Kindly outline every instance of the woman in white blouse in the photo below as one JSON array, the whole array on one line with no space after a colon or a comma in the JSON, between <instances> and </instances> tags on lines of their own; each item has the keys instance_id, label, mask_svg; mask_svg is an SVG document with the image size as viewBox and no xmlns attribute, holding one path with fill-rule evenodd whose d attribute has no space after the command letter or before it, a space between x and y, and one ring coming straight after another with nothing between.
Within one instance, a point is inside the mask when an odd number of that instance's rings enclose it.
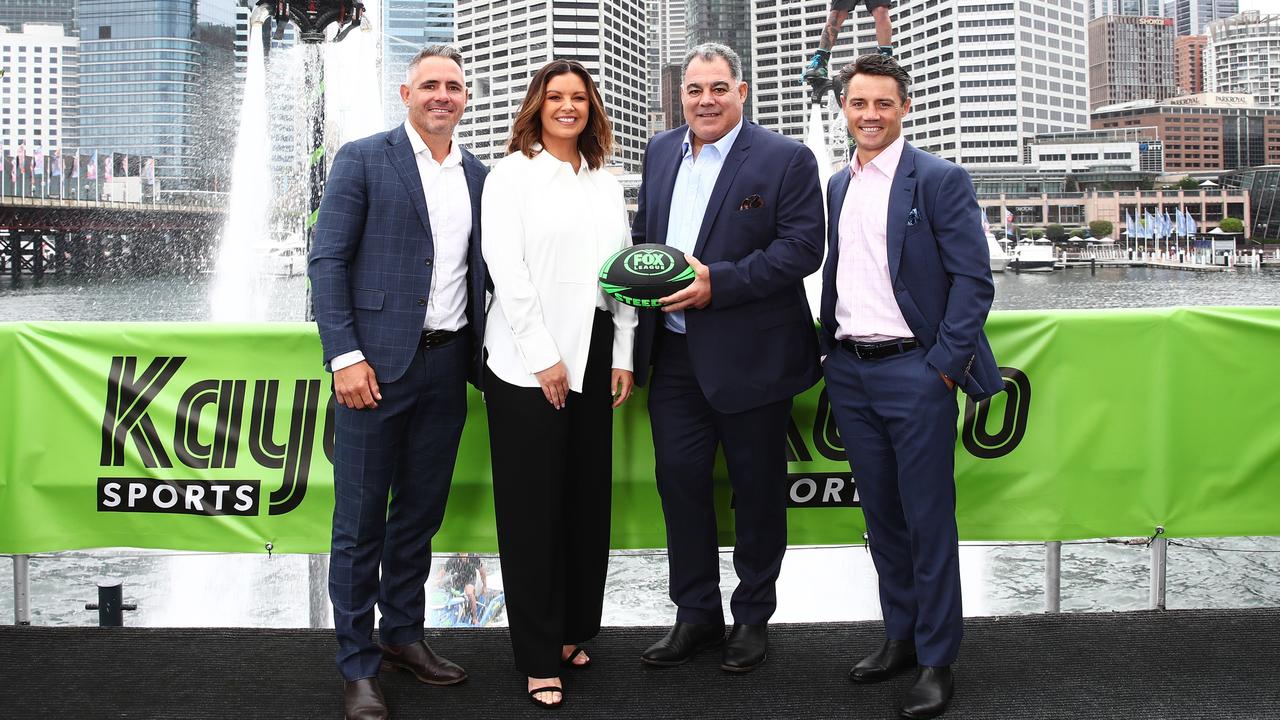
<instances>
[{"instance_id":1,"label":"woman in white blouse","mask_svg":"<svg viewBox=\"0 0 1280 720\"><path fill-rule=\"evenodd\" d=\"M556 59L535 73L513 126L508 152L487 177L482 203L483 253L494 287L484 342L487 359L485 393L490 435L497 530L515 664L528 676L528 691L535 704L552 707L562 703L561 668L584 668L591 660L580 645L597 634L600 626L610 533L612 411L630 396L633 384L632 353L636 311L606 296L598 285L598 270L607 258L630 243L621 185L603 166L612 146L611 128L594 82L581 63Z\"/></svg>"}]
</instances>

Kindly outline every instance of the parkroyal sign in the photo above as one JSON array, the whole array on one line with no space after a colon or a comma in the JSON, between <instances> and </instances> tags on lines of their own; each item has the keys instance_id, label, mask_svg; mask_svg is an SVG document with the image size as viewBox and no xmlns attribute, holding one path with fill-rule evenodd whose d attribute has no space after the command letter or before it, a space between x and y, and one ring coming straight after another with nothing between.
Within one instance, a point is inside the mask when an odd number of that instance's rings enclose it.
<instances>
[{"instance_id":1,"label":"parkroyal sign","mask_svg":"<svg viewBox=\"0 0 1280 720\"><path fill-rule=\"evenodd\" d=\"M1255 97L1247 94L1236 94L1207 92L1198 94L1171 98L1163 102L1168 105L1218 107L1253 107L1257 104Z\"/></svg>"}]
</instances>

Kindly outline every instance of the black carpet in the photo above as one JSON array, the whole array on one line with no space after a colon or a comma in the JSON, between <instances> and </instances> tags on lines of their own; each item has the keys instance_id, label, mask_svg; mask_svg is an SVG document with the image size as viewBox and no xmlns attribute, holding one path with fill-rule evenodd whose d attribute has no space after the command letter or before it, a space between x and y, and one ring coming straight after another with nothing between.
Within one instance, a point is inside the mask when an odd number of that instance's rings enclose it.
<instances>
[{"instance_id":1,"label":"black carpet","mask_svg":"<svg viewBox=\"0 0 1280 720\"><path fill-rule=\"evenodd\" d=\"M956 672L958 690L947 718L1056 719L1280 719L1280 609L1044 615L970 619ZM609 628L590 645L595 667L568 676L565 705L557 712L535 708L526 697L524 679L513 669L505 630L455 630L429 633L433 647L470 670L471 679L454 688L427 687L404 674L384 674L382 681L394 718L758 718L893 718L908 677L869 687L848 683L845 673L857 656L879 645L882 630L878 623L773 625L769 661L755 672L737 677L718 670L718 655L710 652L683 667L658 671L641 666L637 654L665 630L650 628ZM27 628L0 626L0 718L99 718L341 718L340 681L331 661L335 645L329 630Z\"/></svg>"}]
</instances>

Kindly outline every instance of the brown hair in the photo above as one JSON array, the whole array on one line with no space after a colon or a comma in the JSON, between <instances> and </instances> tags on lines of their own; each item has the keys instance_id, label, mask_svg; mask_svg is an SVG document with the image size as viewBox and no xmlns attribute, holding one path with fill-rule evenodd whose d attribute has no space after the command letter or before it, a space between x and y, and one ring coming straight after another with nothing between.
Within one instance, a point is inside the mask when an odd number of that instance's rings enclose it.
<instances>
[{"instance_id":1,"label":"brown hair","mask_svg":"<svg viewBox=\"0 0 1280 720\"><path fill-rule=\"evenodd\" d=\"M587 89L589 110L586 127L578 137L578 148L591 170L600 169L612 148L612 133L610 123L605 113L603 103L594 81L584 66L577 61L555 59L538 70L531 80L521 106L514 121L507 147L507 153L520 152L531 159L535 154L534 145L541 141L542 127L540 114L550 79L571 72L581 78Z\"/></svg>"},{"instance_id":2,"label":"brown hair","mask_svg":"<svg viewBox=\"0 0 1280 720\"><path fill-rule=\"evenodd\" d=\"M877 54L859 56L854 63L845 65L837 75L835 81L839 88L842 97L847 93L848 85L855 75L861 74L891 77L897 82L900 100L904 102L909 98L908 86L912 81L910 75L893 58Z\"/></svg>"}]
</instances>

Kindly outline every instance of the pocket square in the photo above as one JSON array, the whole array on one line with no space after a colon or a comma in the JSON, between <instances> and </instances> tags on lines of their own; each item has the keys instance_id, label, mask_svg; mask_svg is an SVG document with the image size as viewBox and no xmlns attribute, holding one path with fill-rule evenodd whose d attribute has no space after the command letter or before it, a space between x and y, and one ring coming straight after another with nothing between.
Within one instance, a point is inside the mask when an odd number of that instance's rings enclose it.
<instances>
[{"instance_id":1,"label":"pocket square","mask_svg":"<svg viewBox=\"0 0 1280 720\"><path fill-rule=\"evenodd\" d=\"M744 199L740 204L738 210L743 211L760 208L764 206L764 200L757 194L753 194Z\"/></svg>"},{"instance_id":2,"label":"pocket square","mask_svg":"<svg viewBox=\"0 0 1280 720\"><path fill-rule=\"evenodd\" d=\"M912 208L909 212L907 216L906 224L909 226L913 226L917 224L920 219L920 214L917 208Z\"/></svg>"}]
</instances>

